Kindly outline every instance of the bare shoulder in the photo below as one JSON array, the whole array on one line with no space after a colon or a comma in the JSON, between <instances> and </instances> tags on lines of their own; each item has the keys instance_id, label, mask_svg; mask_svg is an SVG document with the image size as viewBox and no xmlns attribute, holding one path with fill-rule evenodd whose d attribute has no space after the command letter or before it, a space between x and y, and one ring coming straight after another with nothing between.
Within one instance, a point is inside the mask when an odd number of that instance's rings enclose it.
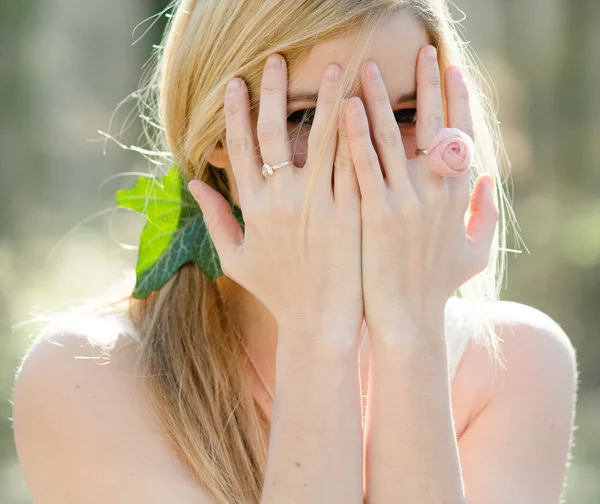
<instances>
[{"instance_id":1,"label":"bare shoulder","mask_svg":"<svg viewBox=\"0 0 600 504\"><path fill-rule=\"evenodd\" d=\"M19 369L13 392L13 422L17 451L25 479L36 503L76 503L103 504L107 502L148 503L169 501L203 503L210 502L195 485L159 431L156 419L144 400L143 380L136 370L137 342L132 338L94 317L74 317L49 324L32 344Z\"/></svg>"},{"instance_id":2,"label":"bare shoulder","mask_svg":"<svg viewBox=\"0 0 600 504\"><path fill-rule=\"evenodd\" d=\"M502 365L493 362L485 349L478 346L472 340L468 343L453 383L453 401L460 414L459 424L463 433L466 429L486 406L496 397L513 393L528 394L531 401L541 404L540 399L548 397L548 401L553 401L556 408L560 408L563 401L565 409L572 402L574 392L577 388L577 366L576 351L569 337L557 322L540 310L524 304L508 301L500 301L491 304L489 308L493 323L499 337L502 356Z\"/></svg>"}]
</instances>

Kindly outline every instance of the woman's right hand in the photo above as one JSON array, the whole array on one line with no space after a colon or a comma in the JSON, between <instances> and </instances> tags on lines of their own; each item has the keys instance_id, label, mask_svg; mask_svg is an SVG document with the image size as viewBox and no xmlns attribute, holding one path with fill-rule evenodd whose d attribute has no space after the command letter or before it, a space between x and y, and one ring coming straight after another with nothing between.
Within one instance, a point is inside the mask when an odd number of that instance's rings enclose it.
<instances>
[{"instance_id":1,"label":"woman's right hand","mask_svg":"<svg viewBox=\"0 0 600 504\"><path fill-rule=\"evenodd\" d=\"M201 207L208 230L218 253L224 273L254 295L269 309L281 328L304 328L319 334L319 341L323 343L323 334L330 333L331 338L342 337L347 341L349 329L358 337L363 319L363 306L361 276L361 231L360 194L346 136L338 134L329 144L319 171L308 215L305 239L307 264L303 263L298 236L303 203L311 171L317 168L315 159L325 123L333 113L333 100L339 88L341 68L330 64L324 72L312 128L309 135L307 161L303 168L289 165L275 171L271 177L266 178L261 174L262 162L275 165L292 159L287 129L287 67L283 56L274 53L267 61L262 78L257 129L259 156L251 121L248 90L242 79L232 79L227 88L225 99L226 137L229 159L234 173L245 224L244 233L223 196L202 181L194 180L188 186Z\"/></svg>"}]
</instances>

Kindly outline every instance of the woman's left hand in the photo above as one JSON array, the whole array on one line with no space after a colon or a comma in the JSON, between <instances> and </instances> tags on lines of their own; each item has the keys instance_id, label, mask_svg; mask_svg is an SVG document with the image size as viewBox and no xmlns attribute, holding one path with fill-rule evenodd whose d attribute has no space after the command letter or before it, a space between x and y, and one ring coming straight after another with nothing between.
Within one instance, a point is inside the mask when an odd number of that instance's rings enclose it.
<instances>
[{"instance_id":1,"label":"woman's left hand","mask_svg":"<svg viewBox=\"0 0 600 504\"><path fill-rule=\"evenodd\" d=\"M434 317L438 320L448 299L461 285L486 268L499 214L494 201L492 179L488 173L478 177L471 195L470 165L473 148L473 127L467 86L458 67L453 65L445 71L445 85L449 127L460 131L445 128L439 69L436 52L427 54L432 45L420 50L417 65L417 111L416 140L418 149L430 149L429 154L407 158L400 131L395 119L384 83L375 64L367 61L361 72L362 88L365 96L366 110L359 98L353 96L347 105L340 133L347 136L361 191L363 284L366 321L372 334L383 334L418 325ZM453 132L458 133L457 142L441 141L442 152L430 152L439 138ZM462 165L465 170L456 175L450 167ZM465 213L468 207L472 215L465 226Z\"/></svg>"}]
</instances>

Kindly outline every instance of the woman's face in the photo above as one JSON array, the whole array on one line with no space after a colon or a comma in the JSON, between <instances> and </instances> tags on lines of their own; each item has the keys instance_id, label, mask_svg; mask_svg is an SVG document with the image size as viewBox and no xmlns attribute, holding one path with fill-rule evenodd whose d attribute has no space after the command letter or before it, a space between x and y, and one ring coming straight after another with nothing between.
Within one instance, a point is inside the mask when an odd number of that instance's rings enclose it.
<instances>
[{"instance_id":1,"label":"woman's face","mask_svg":"<svg viewBox=\"0 0 600 504\"><path fill-rule=\"evenodd\" d=\"M420 48L431 42L422 24L407 11L401 11L390 18L389 22L376 33L367 58L374 61L379 67L401 132L406 153L409 160L415 156L416 82L416 70L417 58ZM308 138L310 130L310 119L304 125L300 125L304 114L316 106L316 97L321 83L324 70L329 63L336 63L344 68L352 55L355 36L347 36L334 39L317 44L306 59L288 70L288 129L292 159L296 166L302 166L306 163ZM255 109L252 113L252 120L255 134L259 110ZM228 173L229 180L235 180L228 159L224 166ZM362 89L358 87L355 95L363 99ZM234 200L240 203L234 186L233 191ZM358 86L361 80L357 75L355 82Z\"/></svg>"}]
</instances>

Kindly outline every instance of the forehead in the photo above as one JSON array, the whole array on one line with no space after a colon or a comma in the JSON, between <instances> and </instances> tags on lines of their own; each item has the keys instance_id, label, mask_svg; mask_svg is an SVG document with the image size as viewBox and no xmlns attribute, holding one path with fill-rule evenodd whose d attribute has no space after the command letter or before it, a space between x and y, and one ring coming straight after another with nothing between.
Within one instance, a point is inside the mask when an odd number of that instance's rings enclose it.
<instances>
[{"instance_id":1,"label":"forehead","mask_svg":"<svg viewBox=\"0 0 600 504\"><path fill-rule=\"evenodd\" d=\"M404 10L393 15L376 33L369 48L367 59L375 61L379 67L389 93L390 97L414 91L416 78L416 65L418 53L421 47L430 43L426 30L420 21L410 11ZM316 93L320 86L324 70L329 63L336 63L344 68L353 54L356 35L348 35L318 43L307 57L290 70L289 94Z\"/></svg>"}]
</instances>

